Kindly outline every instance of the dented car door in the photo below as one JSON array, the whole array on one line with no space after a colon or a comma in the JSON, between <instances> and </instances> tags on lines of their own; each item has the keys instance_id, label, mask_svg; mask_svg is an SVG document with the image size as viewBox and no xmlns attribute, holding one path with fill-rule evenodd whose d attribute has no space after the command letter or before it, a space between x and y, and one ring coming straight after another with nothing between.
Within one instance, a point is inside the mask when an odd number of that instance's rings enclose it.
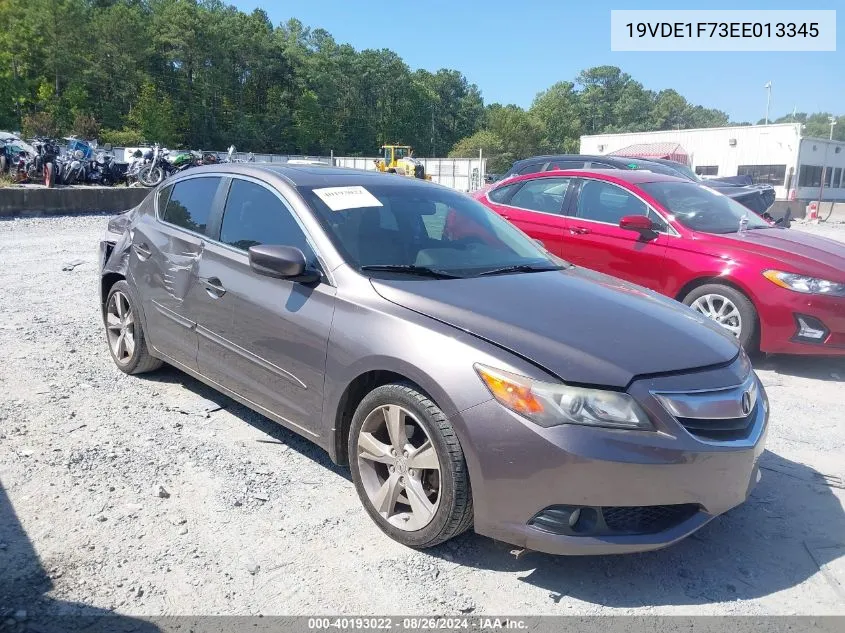
<instances>
[{"instance_id":1,"label":"dented car door","mask_svg":"<svg viewBox=\"0 0 845 633\"><path fill-rule=\"evenodd\" d=\"M204 241L207 227L222 179L215 176L200 176L180 180L173 185L160 189L153 206L139 218L132 231L129 271L141 292L149 342L158 356L191 370L197 371L197 349L196 316L193 312L191 298L198 279L198 266L204 247Z\"/></svg>"}]
</instances>

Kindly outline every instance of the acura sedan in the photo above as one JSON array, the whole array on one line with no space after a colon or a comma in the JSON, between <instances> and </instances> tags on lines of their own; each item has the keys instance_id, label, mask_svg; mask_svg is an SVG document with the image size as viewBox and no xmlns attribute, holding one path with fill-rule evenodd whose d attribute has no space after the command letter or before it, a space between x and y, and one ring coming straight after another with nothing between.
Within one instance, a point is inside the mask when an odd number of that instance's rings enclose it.
<instances>
[{"instance_id":1,"label":"acura sedan","mask_svg":"<svg viewBox=\"0 0 845 633\"><path fill-rule=\"evenodd\" d=\"M745 500L757 480L769 416L767 396L736 339L724 329L680 304L640 287L565 262L472 198L430 183L383 174L309 165L227 165L199 167L163 182L136 208L113 218L101 243L101 304L107 345L118 368L130 375L153 370L167 362L323 447L335 462L349 465L357 492L368 515L387 535L410 547L431 547L470 529L527 548L565 555L644 551L672 544ZM457 235L455 225L473 228L473 235Z\"/></svg>"},{"instance_id":2,"label":"acura sedan","mask_svg":"<svg viewBox=\"0 0 845 633\"><path fill-rule=\"evenodd\" d=\"M518 177L475 195L480 201L544 244L549 250L575 264L627 280L683 302L731 332L747 350L774 353L845 356L845 243L770 224L727 196L694 182L666 175L642 171L589 169L547 172Z\"/></svg>"}]
</instances>

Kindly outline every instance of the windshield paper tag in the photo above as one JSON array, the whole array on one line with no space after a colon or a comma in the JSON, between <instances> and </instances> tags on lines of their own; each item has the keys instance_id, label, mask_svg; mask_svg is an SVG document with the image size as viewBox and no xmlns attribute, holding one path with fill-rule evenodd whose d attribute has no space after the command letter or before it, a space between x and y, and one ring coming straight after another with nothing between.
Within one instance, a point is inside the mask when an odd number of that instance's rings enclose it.
<instances>
[{"instance_id":1,"label":"windshield paper tag","mask_svg":"<svg viewBox=\"0 0 845 633\"><path fill-rule=\"evenodd\" d=\"M315 189L313 191L332 211L341 211L350 209L372 207L382 207L383 205L378 199L362 186L349 186L345 187L334 187Z\"/></svg>"}]
</instances>

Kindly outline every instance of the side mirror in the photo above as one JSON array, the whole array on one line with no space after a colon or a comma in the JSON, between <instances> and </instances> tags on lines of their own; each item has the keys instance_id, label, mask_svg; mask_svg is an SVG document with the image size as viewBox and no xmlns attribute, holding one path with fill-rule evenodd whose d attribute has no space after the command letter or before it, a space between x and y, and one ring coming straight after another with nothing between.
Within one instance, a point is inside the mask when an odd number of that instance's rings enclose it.
<instances>
[{"instance_id":1,"label":"side mirror","mask_svg":"<svg viewBox=\"0 0 845 633\"><path fill-rule=\"evenodd\" d=\"M268 245L259 245L250 247L248 252L251 269L261 275L305 283L310 283L319 280L320 276L318 272L306 270L306 258L300 249L290 246Z\"/></svg>"},{"instance_id":2,"label":"side mirror","mask_svg":"<svg viewBox=\"0 0 845 633\"><path fill-rule=\"evenodd\" d=\"M538 247L545 251L547 249L543 241L537 239L532 240L535 242Z\"/></svg>"},{"instance_id":3,"label":"side mirror","mask_svg":"<svg viewBox=\"0 0 845 633\"><path fill-rule=\"evenodd\" d=\"M642 233L648 232L651 233L655 232L653 223L647 216L641 215L631 215L629 216L625 216L619 220L619 227L626 230L636 231Z\"/></svg>"},{"instance_id":4,"label":"side mirror","mask_svg":"<svg viewBox=\"0 0 845 633\"><path fill-rule=\"evenodd\" d=\"M107 152L111 152L113 149L113 147L111 143L107 143L103 146L103 150Z\"/></svg>"}]
</instances>

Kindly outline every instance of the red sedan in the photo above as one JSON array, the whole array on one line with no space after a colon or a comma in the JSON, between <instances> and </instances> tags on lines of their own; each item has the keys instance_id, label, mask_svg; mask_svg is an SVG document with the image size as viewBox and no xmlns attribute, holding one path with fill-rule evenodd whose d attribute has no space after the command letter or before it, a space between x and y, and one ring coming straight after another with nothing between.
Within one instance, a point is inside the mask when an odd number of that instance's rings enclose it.
<instances>
[{"instance_id":1,"label":"red sedan","mask_svg":"<svg viewBox=\"0 0 845 633\"><path fill-rule=\"evenodd\" d=\"M651 172L610 170L580 170L537 173L511 179L474 195L477 199L547 246L549 251L571 262L644 286L688 304L732 332L747 349L772 353L845 355L845 244L794 230L774 227L729 198L699 184ZM450 227L455 233L467 227Z\"/></svg>"}]
</instances>

